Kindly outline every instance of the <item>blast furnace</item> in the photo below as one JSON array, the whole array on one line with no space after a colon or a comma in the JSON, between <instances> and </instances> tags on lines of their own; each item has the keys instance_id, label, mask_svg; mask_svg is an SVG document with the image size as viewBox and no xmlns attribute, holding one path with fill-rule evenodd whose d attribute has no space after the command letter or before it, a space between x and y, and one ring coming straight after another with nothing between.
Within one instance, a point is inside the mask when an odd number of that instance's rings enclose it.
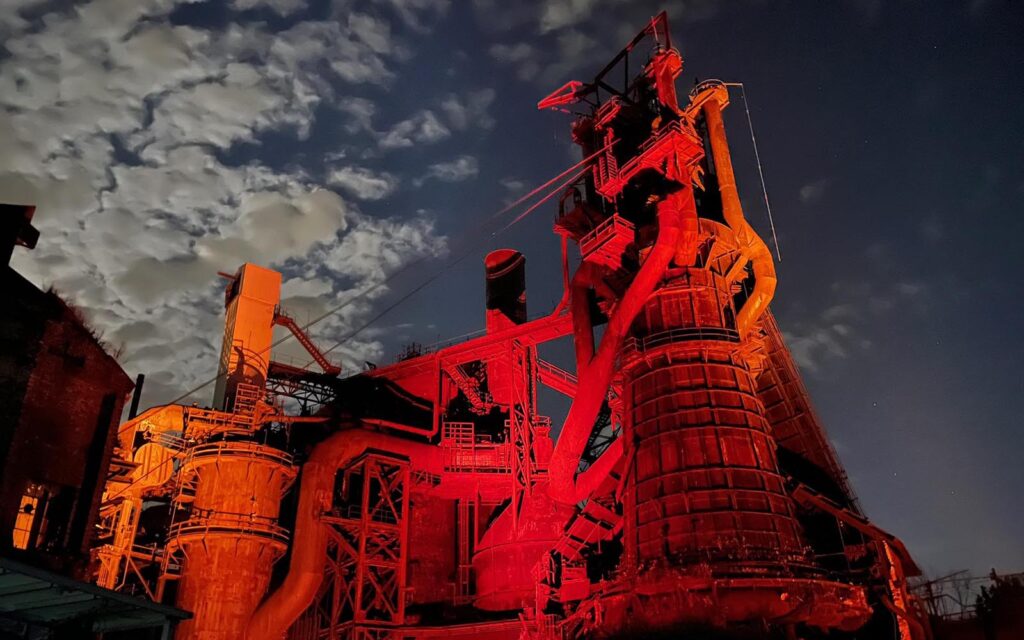
<instances>
[{"instance_id":1,"label":"blast furnace","mask_svg":"<svg viewBox=\"0 0 1024 640\"><path fill-rule=\"evenodd\" d=\"M573 114L572 134L582 151L581 171L562 185L554 231L562 236L565 297L548 315L528 320L524 255L505 248L486 257L485 334L427 352L412 351L393 364L343 376L279 307L279 274L248 263L228 281L223 353L213 409L174 405L151 409L120 427L119 440L127 471L108 483L104 511L107 535L98 550L100 585L144 592L195 613L177 632L183 640L483 638L686 637L687 629L736 637L924 639L928 633L904 580L917 570L900 541L865 520L813 409L769 308L777 277L770 250L743 216L722 115L731 97L723 82L703 81L680 103L675 84L683 63L661 14L589 83L570 82L540 102L539 107ZM271 337L275 323L290 328L319 367L314 371L274 361ZM566 419L555 426L537 403L540 385L562 392L571 402ZM576 364L572 372L538 357L539 344L570 337ZM570 270L570 247L579 247L578 268Z\"/></svg>"}]
</instances>

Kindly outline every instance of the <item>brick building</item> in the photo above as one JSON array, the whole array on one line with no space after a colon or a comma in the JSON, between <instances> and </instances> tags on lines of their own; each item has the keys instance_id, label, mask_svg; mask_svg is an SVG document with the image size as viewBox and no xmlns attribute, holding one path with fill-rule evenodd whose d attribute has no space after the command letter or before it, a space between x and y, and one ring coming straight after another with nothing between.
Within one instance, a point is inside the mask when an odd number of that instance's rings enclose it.
<instances>
[{"instance_id":1,"label":"brick building","mask_svg":"<svg viewBox=\"0 0 1024 640\"><path fill-rule=\"evenodd\" d=\"M67 575L80 575L86 564L97 521L100 500L123 405L134 384L76 310L51 291L42 291L8 266L13 245L34 246L36 234L30 223L32 208L2 205L0 209L4 261L0 278L0 290L4 291L5 305L0 314L0 555Z\"/></svg>"}]
</instances>

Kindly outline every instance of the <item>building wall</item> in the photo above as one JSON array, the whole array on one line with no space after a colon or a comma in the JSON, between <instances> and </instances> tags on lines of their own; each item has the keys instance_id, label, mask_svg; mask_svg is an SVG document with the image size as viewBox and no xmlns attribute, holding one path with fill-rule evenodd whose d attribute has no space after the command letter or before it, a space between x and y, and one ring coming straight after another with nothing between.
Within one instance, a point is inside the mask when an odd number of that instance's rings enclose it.
<instances>
[{"instance_id":1,"label":"building wall","mask_svg":"<svg viewBox=\"0 0 1024 640\"><path fill-rule=\"evenodd\" d=\"M0 552L69 574L85 565L98 516L99 502L124 401L133 384L78 315L53 293L40 291L8 267L3 275L4 290L10 292L6 310L0 312L0 453Z\"/></svg>"}]
</instances>

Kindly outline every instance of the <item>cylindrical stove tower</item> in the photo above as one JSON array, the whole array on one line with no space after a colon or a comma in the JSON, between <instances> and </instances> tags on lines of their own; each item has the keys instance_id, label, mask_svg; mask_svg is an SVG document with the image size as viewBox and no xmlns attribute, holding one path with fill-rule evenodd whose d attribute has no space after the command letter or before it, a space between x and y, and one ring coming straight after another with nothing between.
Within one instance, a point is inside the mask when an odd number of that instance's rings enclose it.
<instances>
[{"instance_id":1,"label":"cylindrical stove tower","mask_svg":"<svg viewBox=\"0 0 1024 640\"><path fill-rule=\"evenodd\" d=\"M806 561L792 502L786 495L776 458L776 449L735 324L731 289L722 276L704 268L676 269L649 300L633 324L633 337L624 344L622 360L627 412L625 436L636 454L625 493L626 513L636 513L626 524L638 564L709 565L714 573L747 574L753 562L761 569Z\"/></svg>"},{"instance_id":2,"label":"cylindrical stove tower","mask_svg":"<svg viewBox=\"0 0 1024 640\"><path fill-rule=\"evenodd\" d=\"M289 455L276 449L249 442L219 442L196 446L184 460L180 476L187 486L179 496L179 502L192 500L188 518L171 526L167 550L181 549L185 556L175 605L192 612L193 618L180 624L175 636L184 640L241 640L249 620L267 590L273 564L287 549L287 531L277 525L281 497L296 473Z\"/></svg>"},{"instance_id":3,"label":"cylindrical stove tower","mask_svg":"<svg viewBox=\"0 0 1024 640\"><path fill-rule=\"evenodd\" d=\"M702 212L695 252L684 246L634 320L619 352L626 468L623 489L623 570L642 606L624 600L609 628L668 630L689 622L719 624L762 621L778 624L804 623L825 628L857 628L870 613L862 588L829 580L812 559L778 465L775 441L754 381L764 357L763 334L759 322L775 290L775 271L770 252L743 216L720 112L728 97L721 83L705 83L691 94L707 132L705 151L721 198L721 212Z\"/></svg>"},{"instance_id":4,"label":"cylindrical stove tower","mask_svg":"<svg viewBox=\"0 0 1024 640\"><path fill-rule=\"evenodd\" d=\"M783 624L805 623L822 627L857 628L869 613L862 588L829 580L811 558L777 462L777 447L755 385L755 370L760 361L759 330L744 335L737 325L736 289L725 275L735 253L734 233L719 223L701 220L701 237L717 234L718 247L697 261L697 266L670 269L637 316L619 354L624 403L623 434L627 467L623 491L624 571L641 606L625 599L608 619L608 628L636 632L674 629L685 623L716 624L761 621Z\"/></svg>"}]
</instances>

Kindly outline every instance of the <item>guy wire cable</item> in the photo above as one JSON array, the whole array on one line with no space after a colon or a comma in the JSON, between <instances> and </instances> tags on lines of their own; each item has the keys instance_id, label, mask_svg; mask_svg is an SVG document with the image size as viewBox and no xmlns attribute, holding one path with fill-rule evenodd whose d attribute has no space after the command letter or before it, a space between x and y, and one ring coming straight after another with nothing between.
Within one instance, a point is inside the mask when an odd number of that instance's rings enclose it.
<instances>
[{"instance_id":1,"label":"guy wire cable","mask_svg":"<svg viewBox=\"0 0 1024 640\"><path fill-rule=\"evenodd\" d=\"M768 196L766 188L766 184L753 127L748 101L745 92L745 88L744 83L732 82L730 83L723 83L727 86L732 86L739 87L742 99L744 103L745 111L752 142L753 149L761 183L763 196L765 204L777 257L779 262L782 262L781 254Z\"/></svg>"},{"instance_id":2,"label":"guy wire cable","mask_svg":"<svg viewBox=\"0 0 1024 640\"><path fill-rule=\"evenodd\" d=\"M447 264L440 270L426 279L396 301L377 314L371 319L359 327L351 331L322 353L326 355L363 331L389 312L433 282L463 260L477 251L479 247L471 244L467 249ZM576 181L588 169L584 169L556 187L514 220L498 231L492 233L491 237L495 237L504 232L523 219L553 197L562 192L564 188ZM310 361L306 366L312 365L315 361Z\"/></svg>"}]
</instances>

